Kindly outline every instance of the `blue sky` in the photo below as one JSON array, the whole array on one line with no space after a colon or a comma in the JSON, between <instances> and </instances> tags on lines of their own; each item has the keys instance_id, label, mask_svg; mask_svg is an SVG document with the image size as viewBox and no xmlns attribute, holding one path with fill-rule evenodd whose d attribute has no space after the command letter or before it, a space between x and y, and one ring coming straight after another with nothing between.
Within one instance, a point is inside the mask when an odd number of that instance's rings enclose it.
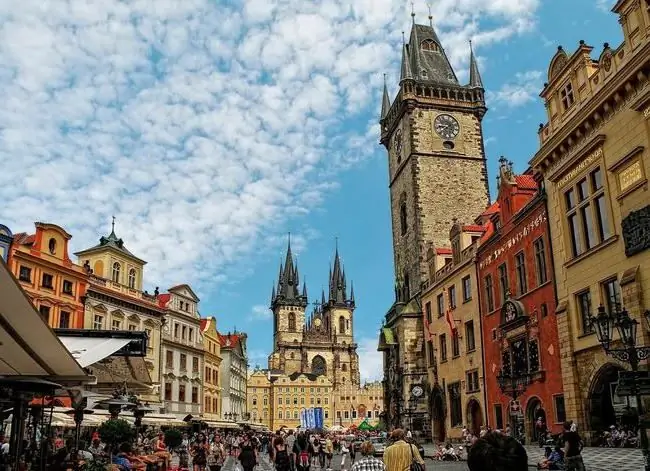
<instances>
[{"instance_id":1,"label":"blue sky","mask_svg":"<svg viewBox=\"0 0 650 471\"><path fill-rule=\"evenodd\" d=\"M212 0L109 0L93 5L83 0L61 0L54 2L0 0L0 102L0 163L0 220L16 232L32 230L34 220L57 223L73 234L72 250L85 248L109 231L111 215L117 216L117 231L132 251L149 262L144 280L150 289L188 282L200 293L202 314L216 314L221 330L237 328L248 332L251 364L265 365L271 345L271 319L266 307L290 230L301 273L314 300L326 284L336 236L349 280L354 280L357 305L355 324L363 378L378 378L382 361L375 351L377 330L393 299L393 274L385 150L377 144L382 77L386 72L392 97L396 93L402 31L410 32L410 2L383 0L249 0L220 2ZM596 59L605 41L617 46L622 39L616 16L606 10L615 2L598 0L440 0L433 2L434 23L460 79L467 80L468 42L472 38L487 91L488 107L484 128L492 187L499 155L507 156L521 172L538 146L536 130L546 115L538 96L557 44L572 52L581 38L593 46ZM428 23L426 2L415 2L416 21Z\"/></svg>"}]
</instances>

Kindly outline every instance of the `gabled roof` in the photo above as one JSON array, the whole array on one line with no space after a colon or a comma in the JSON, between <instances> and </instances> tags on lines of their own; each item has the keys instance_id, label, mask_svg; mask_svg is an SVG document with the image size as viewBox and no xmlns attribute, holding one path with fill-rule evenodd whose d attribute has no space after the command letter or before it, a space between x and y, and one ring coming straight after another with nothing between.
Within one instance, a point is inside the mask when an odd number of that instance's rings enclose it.
<instances>
[{"instance_id":1,"label":"gabled roof","mask_svg":"<svg viewBox=\"0 0 650 471\"><path fill-rule=\"evenodd\" d=\"M487 229L483 226L479 225L466 225L462 227L463 231L472 232L485 232L486 230Z\"/></svg>"},{"instance_id":2,"label":"gabled roof","mask_svg":"<svg viewBox=\"0 0 650 471\"><path fill-rule=\"evenodd\" d=\"M436 254L439 255L452 255L452 249L450 248L440 247L442 248L436 248Z\"/></svg>"},{"instance_id":3,"label":"gabled roof","mask_svg":"<svg viewBox=\"0 0 650 471\"><path fill-rule=\"evenodd\" d=\"M171 298L171 295L169 294L160 294L158 297L158 303L160 307L165 308L166 308Z\"/></svg>"},{"instance_id":4,"label":"gabled roof","mask_svg":"<svg viewBox=\"0 0 650 471\"><path fill-rule=\"evenodd\" d=\"M180 284L168 289L169 292L176 294L181 294L180 291L186 290L189 292L190 296L195 302L199 302L200 300L198 297L188 284Z\"/></svg>"},{"instance_id":5,"label":"gabled roof","mask_svg":"<svg viewBox=\"0 0 650 471\"><path fill-rule=\"evenodd\" d=\"M33 244L35 240L35 235L31 234L31 235L24 232L22 232L14 235L14 243L18 245L22 245L29 246L33 245Z\"/></svg>"},{"instance_id":6,"label":"gabled roof","mask_svg":"<svg viewBox=\"0 0 650 471\"><path fill-rule=\"evenodd\" d=\"M527 189L536 190L538 187L537 183L532 175L528 174L524 174L520 175L515 175L515 183L519 189Z\"/></svg>"},{"instance_id":7,"label":"gabled roof","mask_svg":"<svg viewBox=\"0 0 650 471\"><path fill-rule=\"evenodd\" d=\"M106 250L112 250L145 266L147 262L137 257L126 248L122 239L117 237L113 228L111 232L107 237L101 237L98 244L92 247L75 253L76 257L82 257L82 256Z\"/></svg>"}]
</instances>

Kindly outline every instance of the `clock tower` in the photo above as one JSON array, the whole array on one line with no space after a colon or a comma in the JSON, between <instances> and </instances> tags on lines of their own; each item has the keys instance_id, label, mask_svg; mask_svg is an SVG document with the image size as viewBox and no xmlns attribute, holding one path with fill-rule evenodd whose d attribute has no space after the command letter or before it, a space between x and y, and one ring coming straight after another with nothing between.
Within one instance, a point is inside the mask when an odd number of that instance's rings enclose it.
<instances>
[{"instance_id":1,"label":"clock tower","mask_svg":"<svg viewBox=\"0 0 650 471\"><path fill-rule=\"evenodd\" d=\"M474 54L470 49L469 84L460 84L430 20L429 25L413 24L408 43L403 44L399 90L392 103L387 89L384 85L381 115L381 143L388 151L389 186L390 190L395 270L404 295L409 298L418 293L421 285L427 278L427 254L429 250L448 246L450 228L455 218L466 223L473 221L489 204L489 194L482 127L482 119L487 110L484 99L484 88Z\"/></svg>"}]
</instances>

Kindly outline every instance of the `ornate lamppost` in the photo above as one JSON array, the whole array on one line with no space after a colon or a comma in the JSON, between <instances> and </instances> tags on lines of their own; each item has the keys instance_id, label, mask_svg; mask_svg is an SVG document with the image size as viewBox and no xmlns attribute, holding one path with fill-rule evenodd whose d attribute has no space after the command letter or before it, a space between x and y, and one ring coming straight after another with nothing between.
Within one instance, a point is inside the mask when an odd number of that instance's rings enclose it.
<instances>
[{"instance_id":1,"label":"ornate lamppost","mask_svg":"<svg viewBox=\"0 0 650 471\"><path fill-rule=\"evenodd\" d=\"M503 367L502 367L496 377L500 389L503 394L512 398L511 405L516 403L517 399L524 393L527 387L532 381L532 375L528 373L517 373L512 371L504 371ZM516 420L512 410L509 410L510 416L510 424L512 436L519 440L517 428L517 420Z\"/></svg>"},{"instance_id":2,"label":"ornate lamppost","mask_svg":"<svg viewBox=\"0 0 650 471\"><path fill-rule=\"evenodd\" d=\"M645 422L643 418L644 410L641 400L642 385L641 381L642 377L638 374L640 361L650 358L650 346L636 346L636 337L639 322L631 317L626 309L620 310L617 305L615 312L607 313L603 305L599 305L597 316L589 316L590 323L595 329L598 340L607 354L619 361L630 364L632 375L627 374L622 378L624 372L619 373L619 389L624 378L625 383L629 383L629 394L636 399L641 445L644 461L645 470L650 471L650 452ZM612 348L614 330L618 330L621 346ZM650 310L644 311L644 316L650 328ZM647 384L643 384L643 389L647 391Z\"/></svg>"}]
</instances>

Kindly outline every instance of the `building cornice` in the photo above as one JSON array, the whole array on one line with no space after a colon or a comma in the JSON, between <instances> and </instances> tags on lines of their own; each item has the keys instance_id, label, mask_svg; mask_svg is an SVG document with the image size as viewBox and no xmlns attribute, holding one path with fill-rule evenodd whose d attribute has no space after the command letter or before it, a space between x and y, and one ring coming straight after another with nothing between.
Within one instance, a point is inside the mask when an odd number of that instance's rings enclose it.
<instances>
[{"instance_id":1,"label":"building cornice","mask_svg":"<svg viewBox=\"0 0 650 471\"><path fill-rule=\"evenodd\" d=\"M108 289L104 290L98 290L96 286L90 286L85 295L95 300L111 304L126 309L143 313L156 318L161 318L163 314L161 310L156 309L151 305L137 302L137 300L123 296L115 296L116 293Z\"/></svg>"},{"instance_id":2,"label":"building cornice","mask_svg":"<svg viewBox=\"0 0 650 471\"><path fill-rule=\"evenodd\" d=\"M72 266L68 267L66 265L57 263L21 250L14 250L11 257L18 259L22 259L27 262L28 262L58 271L61 273L65 273L76 279L78 281L82 281L88 283L88 277L82 267L70 262ZM78 267L78 270L75 270L74 266Z\"/></svg>"}]
</instances>

